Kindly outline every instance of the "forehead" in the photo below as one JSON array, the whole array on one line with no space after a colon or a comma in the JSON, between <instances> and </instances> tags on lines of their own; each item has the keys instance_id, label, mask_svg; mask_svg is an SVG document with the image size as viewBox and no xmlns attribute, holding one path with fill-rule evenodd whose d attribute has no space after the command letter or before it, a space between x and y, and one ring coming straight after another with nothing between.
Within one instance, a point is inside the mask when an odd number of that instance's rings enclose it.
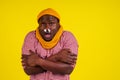
<instances>
[{"instance_id":1,"label":"forehead","mask_svg":"<svg viewBox=\"0 0 120 80\"><path fill-rule=\"evenodd\" d=\"M39 20L40 22L49 21L55 21L59 20L55 17L50 15L46 15L42 16Z\"/></svg>"}]
</instances>

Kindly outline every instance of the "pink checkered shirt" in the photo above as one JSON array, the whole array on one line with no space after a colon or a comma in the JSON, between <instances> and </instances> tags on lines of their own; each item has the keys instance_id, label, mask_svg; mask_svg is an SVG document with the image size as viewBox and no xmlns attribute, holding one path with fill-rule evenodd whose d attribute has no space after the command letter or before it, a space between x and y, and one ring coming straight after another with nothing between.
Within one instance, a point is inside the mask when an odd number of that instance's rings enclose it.
<instances>
[{"instance_id":1,"label":"pink checkered shirt","mask_svg":"<svg viewBox=\"0 0 120 80\"><path fill-rule=\"evenodd\" d=\"M37 54L41 56L43 58L49 57L49 56L54 54L61 50L62 49L68 48L72 50L71 51L75 54L79 53L78 52L78 44L75 38L72 33L71 33L67 31L63 31L63 32L59 41L55 47L51 49L48 50L43 48L39 42L36 38L35 33L35 31L30 31L32 32L29 32L25 38L24 43L22 49L22 54L29 54L29 50L36 51L37 51ZM70 75L66 74L67 75L53 74L52 72L48 71L46 72L41 73L34 75L30 75L30 80L70 80L70 76L69 78ZM73 68L75 65L74 63L74 65Z\"/></svg>"}]
</instances>

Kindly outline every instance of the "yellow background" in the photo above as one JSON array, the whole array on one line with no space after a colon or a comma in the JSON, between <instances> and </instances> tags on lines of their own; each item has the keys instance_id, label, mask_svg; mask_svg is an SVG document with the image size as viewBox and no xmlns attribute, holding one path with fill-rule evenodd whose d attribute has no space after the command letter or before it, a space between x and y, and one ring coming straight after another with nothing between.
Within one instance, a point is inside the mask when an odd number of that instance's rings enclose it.
<instances>
[{"instance_id":1,"label":"yellow background","mask_svg":"<svg viewBox=\"0 0 120 80\"><path fill-rule=\"evenodd\" d=\"M29 78L24 72L21 65L21 49L25 35L30 31L36 29L38 25L36 19L38 13L42 10L49 7L55 9L61 16L61 23L63 26L65 30L69 30L70 31L74 34L78 41L79 45L79 53L77 63L75 69L71 75L71 80L120 80L120 27L120 1L118 0L0 0L0 80L29 80Z\"/></svg>"}]
</instances>

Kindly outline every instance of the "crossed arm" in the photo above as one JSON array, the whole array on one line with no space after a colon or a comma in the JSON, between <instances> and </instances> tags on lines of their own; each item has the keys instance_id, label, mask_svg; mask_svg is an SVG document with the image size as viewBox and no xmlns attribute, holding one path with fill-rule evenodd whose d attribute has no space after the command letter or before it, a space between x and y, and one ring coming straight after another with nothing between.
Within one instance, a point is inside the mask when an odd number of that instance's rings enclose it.
<instances>
[{"instance_id":1,"label":"crossed arm","mask_svg":"<svg viewBox=\"0 0 120 80\"><path fill-rule=\"evenodd\" d=\"M78 56L72 53L71 52L69 49L64 49L60 51L56 54L49 57L45 59L43 59L37 55L37 54L30 50L31 55L22 55L22 65L25 66L24 71L27 73L25 74L31 75L40 73L44 72L48 70L54 73L59 74L70 74L73 70L72 64L75 64L77 57Z\"/></svg>"}]
</instances>

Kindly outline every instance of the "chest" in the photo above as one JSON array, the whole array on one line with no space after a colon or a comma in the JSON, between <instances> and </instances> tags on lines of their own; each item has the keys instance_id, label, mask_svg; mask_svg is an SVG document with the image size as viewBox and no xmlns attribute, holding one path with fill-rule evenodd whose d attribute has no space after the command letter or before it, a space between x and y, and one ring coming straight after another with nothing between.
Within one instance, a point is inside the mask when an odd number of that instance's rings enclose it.
<instances>
[{"instance_id":1,"label":"chest","mask_svg":"<svg viewBox=\"0 0 120 80\"><path fill-rule=\"evenodd\" d=\"M51 49L44 49L38 41L37 41L34 46L35 46L35 50L38 55L43 58L46 58L57 53L63 48L63 44L59 41L56 46Z\"/></svg>"}]
</instances>

